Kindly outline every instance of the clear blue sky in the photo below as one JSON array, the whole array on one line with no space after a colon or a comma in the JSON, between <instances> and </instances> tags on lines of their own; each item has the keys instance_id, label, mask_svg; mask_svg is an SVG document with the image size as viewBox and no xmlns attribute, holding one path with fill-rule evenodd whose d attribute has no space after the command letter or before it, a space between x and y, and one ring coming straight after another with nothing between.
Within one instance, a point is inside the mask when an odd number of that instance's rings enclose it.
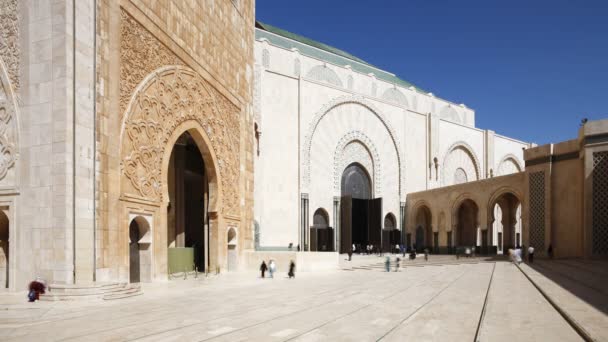
<instances>
[{"instance_id":1,"label":"clear blue sky","mask_svg":"<svg viewBox=\"0 0 608 342\"><path fill-rule=\"evenodd\" d=\"M600 1L533 0L523 1L481 1L378 0L374 1L318 0L256 0L256 18L261 21L342 49L450 101L463 103L476 110L476 127L495 130L499 134L541 144L576 138L580 121L584 117L595 119L608 118L608 0Z\"/></svg>"}]
</instances>

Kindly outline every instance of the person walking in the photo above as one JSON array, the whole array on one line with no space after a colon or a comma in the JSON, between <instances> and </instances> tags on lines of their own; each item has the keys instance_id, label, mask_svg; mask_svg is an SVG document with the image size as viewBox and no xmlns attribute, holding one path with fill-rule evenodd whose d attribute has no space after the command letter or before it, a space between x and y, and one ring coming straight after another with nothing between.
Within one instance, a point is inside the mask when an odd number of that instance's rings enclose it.
<instances>
[{"instance_id":1,"label":"person walking","mask_svg":"<svg viewBox=\"0 0 608 342\"><path fill-rule=\"evenodd\" d=\"M352 244L352 252L353 254L356 253L356 248L355 244Z\"/></svg>"},{"instance_id":2,"label":"person walking","mask_svg":"<svg viewBox=\"0 0 608 342\"><path fill-rule=\"evenodd\" d=\"M348 261L351 261L352 259L353 250L351 250L353 249L349 250L348 255Z\"/></svg>"},{"instance_id":3,"label":"person walking","mask_svg":"<svg viewBox=\"0 0 608 342\"><path fill-rule=\"evenodd\" d=\"M291 260L289 267L288 277L291 279L291 278L295 278L295 264L293 260Z\"/></svg>"},{"instance_id":4,"label":"person walking","mask_svg":"<svg viewBox=\"0 0 608 342\"><path fill-rule=\"evenodd\" d=\"M386 272L390 272L390 257L387 256L385 260L385 266Z\"/></svg>"},{"instance_id":5,"label":"person walking","mask_svg":"<svg viewBox=\"0 0 608 342\"><path fill-rule=\"evenodd\" d=\"M515 258L518 265L521 264L522 260L522 251L520 246L517 246L515 250Z\"/></svg>"},{"instance_id":6,"label":"person walking","mask_svg":"<svg viewBox=\"0 0 608 342\"><path fill-rule=\"evenodd\" d=\"M269 262L269 270L270 278L273 278L273 275L276 270L276 265L275 261L271 259Z\"/></svg>"},{"instance_id":7,"label":"person walking","mask_svg":"<svg viewBox=\"0 0 608 342\"><path fill-rule=\"evenodd\" d=\"M265 272L266 272L268 268L265 262L266 261L262 261L262 263L260 267L261 274L261 278L265 278Z\"/></svg>"},{"instance_id":8,"label":"person walking","mask_svg":"<svg viewBox=\"0 0 608 342\"><path fill-rule=\"evenodd\" d=\"M533 246L530 245L528 248L528 259L529 263L533 263L534 257L534 250Z\"/></svg>"},{"instance_id":9,"label":"person walking","mask_svg":"<svg viewBox=\"0 0 608 342\"><path fill-rule=\"evenodd\" d=\"M424 252L425 261L429 261L428 260L429 251L427 247L426 249L425 247Z\"/></svg>"},{"instance_id":10,"label":"person walking","mask_svg":"<svg viewBox=\"0 0 608 342\"><path fill-rule=\"evenodd\" d=\"M400 263L401 259L397 255L395 262L395 272L398 272L400 267Z\"/></svg>"}]
</instances>

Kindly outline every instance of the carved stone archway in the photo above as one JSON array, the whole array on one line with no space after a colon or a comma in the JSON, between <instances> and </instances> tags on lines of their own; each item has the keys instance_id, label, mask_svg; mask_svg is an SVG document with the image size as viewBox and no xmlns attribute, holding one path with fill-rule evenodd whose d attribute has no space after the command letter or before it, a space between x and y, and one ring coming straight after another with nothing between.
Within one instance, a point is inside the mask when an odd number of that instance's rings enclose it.
<instances>
[{"instance_id":1,"label":"carved stone archway","mask_svg":"<svg viewBox=\"0 0 608 342\"><path fill-rule=\"evenodd\" d=\"M405 194L404 187L405 179L404 164L402 160L403 156L400 143L396 132L384 115L362 96L342 96L334 99L327 103L316 113L309 126L307 133L304 138L304 143L301 152L302 163L301 167L303 171L302 180L302 189L308 189L311 179L311 170L310 166L312 140L316 130L321 120L330 112L335 108L347 104L357 104L366 108L381 121L382 124L386 129L393 143L397 157L399 172L399 190L400 198L404 199Z\"/></svg>"},{"instance_id":2,"label":"carved stone archway","mask_svg":"<svg viewBox=\"0 0 608 342\"><path fill-rule=\"evenodd\" d=\"M381 170L380 158L377 150L371 139L363 133L359 131L351 131L343 136L338 143L334 153L334 190L335 196L341 196L341 182L344 169L349 165L354 162L360 163L371 175L373 193L376 198L381 196ZM354 143L361 147L359 150L361 155L367 153L371 160L371 165L362 161L367 159L365 155L360 156L344 153L347 146L349 146Z\"/></svg>"},{"instance_id":3,"label":"carved stone archway","mask_svg":"<svg viewBox=\"0 0 608 342\"><path fill-rule=\"evenodd\" d=\"M465 142L459 141L450 146L443 157L442 172L442 185L445 186L453 185L455 183L453 179L457 170L466 172L466 181L480 180L481 176L480 164L479 160L475 154L473 148ZM466 162L468 157L472 165L468 165Z\"/></svg>"},{"instance_id":4,"label":"carved stone archway","mask_svg":"<svg viewBox=\"0 0 608 342\"><path fill-rule=\"evenodd\" d=\"M520 172L524 169L523 164L515 155L511 154L506 154L501 160L498 165L496 169L495 176L499 176L506 175L511 173Z\"/></svg>"},{"instance_id":5,"label":"carved stone archway","mask_svg":"<svg viewBox=\"0 0 608 342\"><path fill-rule=\"evenodd\" d=\"M120 198L124 208L129 203L139 203L154 211L160 224L154 236L153 266L156 278L164 278L167 272L167 209L169 205L168 180L169 161L174 144L184 132L189 132L202 155L209 184L209 229L211 233L209 263L210 267L225 265L225 250L219 247L219 233L228 223L237 226L240 219L239 192L240 162L239 135L240 129L239 110L193 70L180 66L167 66L154 71L144 79L136 89L127 107L122 124L120 146ZM128 234L127 226L121 228L121 237Z\"/></svg>"}]
</instances>

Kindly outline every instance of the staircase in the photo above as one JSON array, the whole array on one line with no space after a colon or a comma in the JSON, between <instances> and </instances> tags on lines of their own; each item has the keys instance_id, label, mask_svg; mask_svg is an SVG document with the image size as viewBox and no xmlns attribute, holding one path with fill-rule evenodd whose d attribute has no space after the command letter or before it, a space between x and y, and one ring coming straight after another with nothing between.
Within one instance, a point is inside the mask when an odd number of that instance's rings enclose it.
<instances>
[{"instance_id":1,"label":"staircase","mask_svg":"<svg viewBox=\"0 0 608 342\"><path fill-rule=\"evenodd\" d=\"M113 300L137 296L143 294L140 285L136 283L129 284L127 283L98 283L94 284L51 284L45 294L40 296L40 301L84 301L107 300Z\"/></svg>"}]
</instances>

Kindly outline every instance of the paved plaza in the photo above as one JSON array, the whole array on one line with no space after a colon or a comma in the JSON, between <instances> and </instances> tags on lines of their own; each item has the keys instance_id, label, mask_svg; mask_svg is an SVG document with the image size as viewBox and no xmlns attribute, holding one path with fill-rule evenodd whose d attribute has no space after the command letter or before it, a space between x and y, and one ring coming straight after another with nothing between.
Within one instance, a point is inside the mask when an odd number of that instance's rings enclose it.
<instances>
[{"instance_id":1,"label":"paved plaza","mask_svg":"<svg viewBox=\"0 0 608 342\"><path fill-rule=\"evenodd\" d=\"M581 336L547 300L519 268L508 262L479 259L456 259L450 256L434 256L427 262L420 260L402 262L399 272L383 272L383 258L357 255L351 263L342 260L342 270L319 273L297 273L296 279L287 279L285 270L279 270L274 279L261 279L254 273L238 273L144 285L144 295L123 300L94 302L46 302L26 303L22 294L1 295L0 335L4 341L47 340L119 341L130 340L159 341L399 341L411 340L428 341L497 341L581 341ZM608 278L604 264L585 263L577 261L538 262L533 269L524 264L521 269L568 313L573 320L597 340L608 340L608 296L604 287L593 288ZM577 290L586 293L587 297L574 296Z\"/></svg>"}]
</instances>

